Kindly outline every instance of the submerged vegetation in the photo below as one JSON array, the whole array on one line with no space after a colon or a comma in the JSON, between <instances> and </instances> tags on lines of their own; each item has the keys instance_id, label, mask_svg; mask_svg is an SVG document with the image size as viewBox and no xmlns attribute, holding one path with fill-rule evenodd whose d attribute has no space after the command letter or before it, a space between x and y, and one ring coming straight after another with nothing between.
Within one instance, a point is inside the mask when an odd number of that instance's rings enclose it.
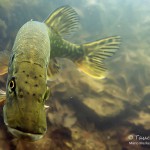
<instances>
[{"instance_id":1,"label":"submerged vegetation","mask_svg":"<svg viewBox=\"0 0 150 150\"><path fill-rule=\"evenodd\" d=\"M70 60L64 59L60 59L63 70L57 79L49 83L52 89L52 97L46 102L50 107L47 111L48 130L46 136L42 139L34 143L32 142L18 140L13 138L7 130L3 122L2 105L0 109L1 114L0 115L0 148L3 150L10 150L14 149L21 150L29 149L36 150L64 150L123 150L149 150L150 140L146 140L149 144L129 144L129 142L139 142L137 138L129 139L130 135L134 136L138 135L143 136L150 136L150 100L150 57L149 44L150 38L149 34L150 22L149 10L150 2L148 1L137 0L136 2L128 0L110 0L106 1L102 0L94 0L75 2L65 0L59 3L58 2L45 0L45 2L41 0L29 2L29 0L25 0L21 1L17 0L12 1L8 0L0 1L0 50L11 50L18 29L27 21L31 19L42 21L46 18L44 17L55 9L66 4L73 6L77 11L81 19L81 27L71 40L76 43L95 40L113 35L120 35L122 38L122 44L117 54L106 63L109 69L109 73L106 79L100 80L93 79L79 72ZM5 90L6 79L6 75L0 79L0 87Z\"/></svg>"}]
</instances>

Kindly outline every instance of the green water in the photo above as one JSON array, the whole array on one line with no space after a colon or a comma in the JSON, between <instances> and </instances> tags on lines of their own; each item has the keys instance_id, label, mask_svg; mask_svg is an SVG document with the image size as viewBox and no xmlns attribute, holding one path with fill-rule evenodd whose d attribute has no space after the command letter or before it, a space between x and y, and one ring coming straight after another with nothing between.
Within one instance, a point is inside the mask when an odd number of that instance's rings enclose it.
<instances>
[{"instance_id":1,"label":"green water","mask_svg":"<svg viewBox=\"0 0 150 150\"><path fill-rule=\"evenodd\" d=\"M8 131L3 121L2 105L0 109L0 149L5 150L23 150L27 149L38 150L109 150L148 150L150 147L150 76L150 38L149 34L150 28L150 0L138 0L134 1L128 0L76 0L33 0L32 2L28 0L0 0L0 51L7 50L11 51L17 32L23 24L32 19L42 22L50 13L59 7L65 5L69 5L74 8L79 15L80 21L80 29L68 40L74 43L83 43L111 36L117 35L121 36L122 43L118 52L112 57L105 62L109 71L106 79L100 80L93 79L79 71L71 61L66 59L60 59L63 69L57 79L49 83L52 90L52 95L46 104L50 106L47 112L47 119L48 129L44 138L34 143L15 139ZM7 75L0 77L0 88L5 90L6 79Z\"/></svg>"}]
</instances>

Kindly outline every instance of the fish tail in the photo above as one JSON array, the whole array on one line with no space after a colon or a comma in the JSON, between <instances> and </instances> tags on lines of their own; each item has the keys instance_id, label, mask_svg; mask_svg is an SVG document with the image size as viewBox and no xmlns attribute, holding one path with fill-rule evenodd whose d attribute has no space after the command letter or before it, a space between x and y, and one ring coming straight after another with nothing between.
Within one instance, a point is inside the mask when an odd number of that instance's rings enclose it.
<instances>
[{"instance_id":1,"label":"fish tail","mask_svg":"<svg viewBox=\"0 0 150 150\"><path fill-rule=\"evenodd\" d=\"M79 25L79 19L78 15L74 9L72 7L68 6L63 6L55 10L52 14L47 17L48 18L44 20L44 22L47 26L48 28L52 28L55 32L62 37L68 37L78 29Z\"/></svg>"},{"instance_id":2,"label":"fish tail","mask_svg":"<svg viewBox=\"0 0 150 150\"><path fill-rule=\"evenodd\" d=\"M104 62L105 59L111 56L119 49L120 41L120 37L118 36L112 36L114 37L110 37L103 39L92 42L86 43L81 45L82 48L84 52L84 57L79 60L75 62L79 69L85 73L86 74L94 78L101 79L106 77L106 74L107 70L105 65Z\"/></svg>"}]
</instances>

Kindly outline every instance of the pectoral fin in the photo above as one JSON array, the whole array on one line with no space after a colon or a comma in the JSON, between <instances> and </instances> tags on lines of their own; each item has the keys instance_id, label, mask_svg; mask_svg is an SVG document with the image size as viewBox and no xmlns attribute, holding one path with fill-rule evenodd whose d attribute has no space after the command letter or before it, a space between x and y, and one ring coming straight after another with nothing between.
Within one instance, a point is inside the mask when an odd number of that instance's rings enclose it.
<instances>
[{"instance_id":1,"label":"pectoral fin","mask_svg":"<svg viewBox=\"0 0 150 150\"><path fill-rule=\"evenodd\" d=\"M6 74L8 71L9 55L7 52L0 52L0 76Z\"/></svg>"},{"instance_id":2,"label":"pectoral fin","mask_svg":"<svg viewBox=\"0 0 150 150\"><path fill-rule=\"evenodd\" d=\"M51 59L49 63L47 74L48 78L48 80L52 81L52 80L56 79L56 78L60 72L60 65L57 59L55 58L53 59Z\"/></svg>"},{"instance_id":3,"label":"pectoral fin","mask_svg":"<svg viewBox=\"0 0 150 150\"><path fill-rule=\"evenodd\" d=\"M2 106L6 100L6 92L0 89L0 106Z\"/></svg>"}]
</instances>

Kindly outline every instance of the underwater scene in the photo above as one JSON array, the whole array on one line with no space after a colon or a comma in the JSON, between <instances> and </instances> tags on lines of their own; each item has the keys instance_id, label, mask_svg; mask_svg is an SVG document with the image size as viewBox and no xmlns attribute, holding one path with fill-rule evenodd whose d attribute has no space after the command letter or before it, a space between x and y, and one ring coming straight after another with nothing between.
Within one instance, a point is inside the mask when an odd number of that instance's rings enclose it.
<instances>
[{"instance_id":1,"label":"underwater scene","mask_svg":"<svg viewBox=\"0 0 150 150\"><path fill-rule=\"evenodd\" d=\"M150 0L79 0L21 0L0 0L0 150L104 150L150 150L150 34Z\"/></svg>"}]
</instances>

